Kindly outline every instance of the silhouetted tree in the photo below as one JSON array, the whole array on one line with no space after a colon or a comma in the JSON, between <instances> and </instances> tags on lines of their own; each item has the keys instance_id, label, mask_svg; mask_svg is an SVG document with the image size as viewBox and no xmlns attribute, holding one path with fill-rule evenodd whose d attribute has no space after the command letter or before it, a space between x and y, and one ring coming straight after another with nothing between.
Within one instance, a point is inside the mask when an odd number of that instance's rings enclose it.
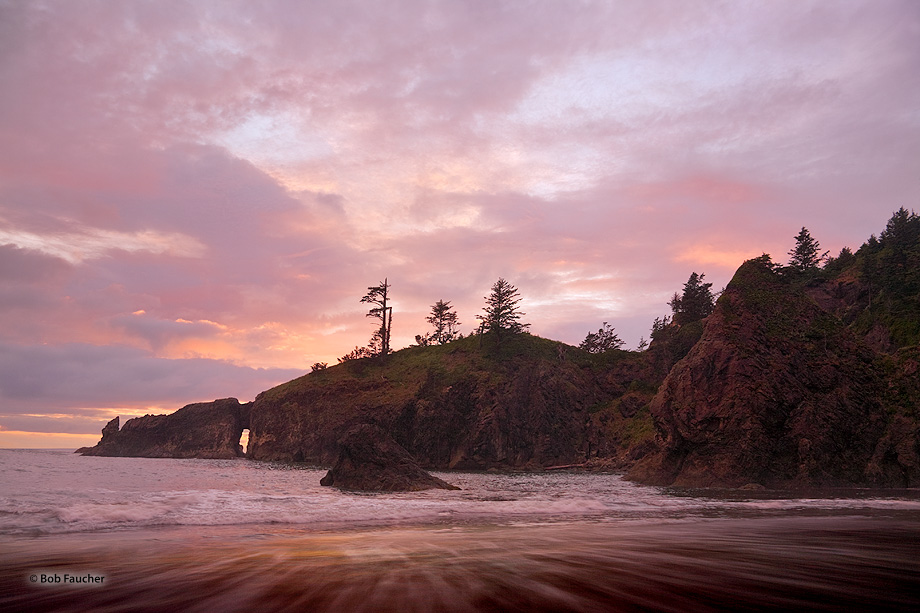
<instances>
[{"instance_id":1,"label":"silhouetted tree","mask_svg":"<svg viewBox=\"0 0 920 613\"><path fill-rule=\"evenodd\" d=\"M703 282L704 275L693 272L685 284L682 295L675 293L669 303L672 310L674 323L681 325L700 320L711 314L714 308L714 297L711 291L712 284ZM655 331L653 327L653 337Z\"/></svg>"},{"instance_id":2,"label":"silhouetted tree","mask_svg":"<svg viewBox=\"0 0 920 613\"><path fill-rule=\"evenodd\" d=\"M589 333L578 347L590 353L600 354L614 349L618 349L625 343L614 332L614 328L604 321L602 327L595 333Z\"/></svg>"},{"instance_id":3,"label":"silhouetted tree","mask_svg":"<svg viewBox=\"0 0 920 613\"><path fill-rule=\"evenodd\" d=\"M372 337L368 349L375 355L386 355L390 353L390 337L392 318L392 307L388 305L388 290L390 286L386 278L382 283L377 286L368 287L368 293L361 299L361 303L368 303L374 305L365 316L376 318L381 322L379 327Z\"/></svg>"},{"instance_id":4,"label":"silhouetted tree","mask_svg":"<svg viewBox=\"0 0 920 613\"><path fill-rule=\"evenodd\" d=\"M315 372L319 371L324 370L329 366L326 362L315 362L311 367L311 372Z\"/></svg>"},{"instance_id":5,"label":"silhouetted tree","mask_svg":"<svg viewBox=\"0 0 920 613\"><path fill-rule=\"evenodd\" d=\"M521 333L530 325L519 321L525 313L518 311L518 305L521 300L517 289L503 278L499 278L492 286L490 295L485 297L486 303L483 315L477 315L477 319L482 321L481 331L494 333L497 343L501 343L503 333Z\"/></svg>"},{"instance_id":6,"label":"silhouetted tree","mask_svg":"<svg viewBox=\"0 0 920 613\"><path fill-rule=\"evenodd\" d=\"M387 355L389 353L389 349L384 349L384 331L382 327L374 332L368 344L367 348L373 356Z\"/></svg>"},{"instance_id":7,"label":"silhouetted tree","mask_svg":"<svg viewBox=\"0 0 920 613\"><path fill-rule=\"evenodd\" d=\"M435 328L432 333L427 335L427 344L444 344L453 340L457 337L457 333L456 329L460 324L457 313L453 310L449 301L438 300L431 308L431 315L425 319Z\"/></svg>"},{"instance_id":8,"label":"silhouetted tree","mask_svg":"<svg viewBox=\"0 0 920 613\"><path fill-rule=\"evenodd\" d=\"M888 247L899 252L905 252L916 247L920 240L920 217L913 211L909 212L902 206L898 211L894 212L880 235L879 240L883 247Z\"/></svg>"},{"instance_id":9,"label":"silhouetted tree","mask_svg":"<svg viewBox=\"0 0 920 613\"><path fill-rule=\"evenodd\" d=\"M879 236L872 235L854 254L861 283L867 286L870 301L867 309L853 325L860 333L868 333L870 328L886 331L892 344L898 348L919 346L920 342L920 215L902 207L894 212Z\"/></svg>"},{"instance_id":10,"label":"silhouetted tree","mask_svg":"<svg viewBox=\"0 0 920 613\"><path fill-rule=\"evenodd\" d=\"M828 254L828 252L820 253L820 245L818 241L813 238L805 227L802 227L800 232L795 238L796 244L794 248L789 251L790 258L789 267L797 272L802 273L818 269Z\"/></svg>"},{"instance_id":11,"label":"silhouetted tree","mask_svg":"<svg viewBox=\"0 0 920 613\"><path fill-rule=\"evenodd\" d=\"M844 246L837 257L830 256L825 260L824 270L833 273L839 273L856 260L855 256L849 247Z\"/></svg>"},{"instance_id":12,"label":"silhouetted tree","mask_svg":"<svg viewBox=\"0 0 920 613\"><path fill-rule=\"evenodd\" d=\"M888 292L890 296L900 296L904 298L920 293L920 216L902 207L894 212L879 237L873 253L867 254L866 260L873 260L874 276Z\"/></svg>"},{"instance_id":13,"label":"silhouetted tree","mask_svg":"<svg viewBox=\"0 0 920 613\"><path fill-rule=\"evenodd\" d=\"M747 261L751 262L759 266L772 272L776 272L782 266L773 262L770 254L766 253L761 253L763 254Z\"/></svg>"},{"instance_id":14,"label":"silhouetted tree","mask_svg":"<svg viewBox=\"0 0 920 613\"><path fill-rule=\"evenodd\" d=\"M671 325L671 319L668 315L663 317L657 317L654 319L650 333L650 336L653 341L662 339Z\"/></svg>"}]
</instances>

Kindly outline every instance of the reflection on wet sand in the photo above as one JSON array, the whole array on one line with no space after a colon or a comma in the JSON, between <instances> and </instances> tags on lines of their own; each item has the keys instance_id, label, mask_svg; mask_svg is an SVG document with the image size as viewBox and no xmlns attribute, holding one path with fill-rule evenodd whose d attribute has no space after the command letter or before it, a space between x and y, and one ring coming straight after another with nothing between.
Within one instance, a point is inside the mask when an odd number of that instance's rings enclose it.
<instances>
[{"instance_id":1,"label":"reflection on wet sand","mask_svg":"<svg viewBox=\"0 0 920 613\"><path fill-rule=\"evenodd\" d=\"M0 564L0 610L339 611L469 611L492 610L546 611L727 610L919 610L920 576L917 521L900 519L841 517L649 522L584 523L558 525L433 527L317 533L239 526L202 532L189 528L133 533L115 533L15 539L4 543L5 558ZM30 574L58 572L104 574L102 586L35 585L29 582Z\"/></svg>"}]
</instances>

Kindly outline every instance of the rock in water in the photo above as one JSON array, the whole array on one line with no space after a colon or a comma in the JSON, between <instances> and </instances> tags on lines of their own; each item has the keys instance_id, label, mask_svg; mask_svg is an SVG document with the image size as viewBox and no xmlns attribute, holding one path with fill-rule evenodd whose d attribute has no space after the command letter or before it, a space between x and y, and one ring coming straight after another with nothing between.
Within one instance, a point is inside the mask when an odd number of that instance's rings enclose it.
<instances>
[{"instance_id":1,"label":"rock in water","mask_svg":"<svg viewBox=\"0 0 920 613\"><path fill-rule=\"evenodd\" d=\"M361 424L348 430L341 440L338 458L334 466L321 481L322 486L335 486L343 489L365 491L415 491L438 488L443 489L460 489L431 475L422 469L409 453L380 428L369 424Z\"/></svg>"},{"instance_id":2,"label":"rock in water","mask_svg":"<svg viewBox=\"0 0 920 613\"><path fill-rule=\"evenodd\" d=\"M249 427L249 404L240 404L236 398L228 398L206 403L190 404L168 415L150 415L129 419L120 429L118 416L111 420L102 430L102 438L96 446L78 449L76 453L92 456L127 457L228 459L243 455L238 445L243 429Z\"/></svg>"}]
</instances>

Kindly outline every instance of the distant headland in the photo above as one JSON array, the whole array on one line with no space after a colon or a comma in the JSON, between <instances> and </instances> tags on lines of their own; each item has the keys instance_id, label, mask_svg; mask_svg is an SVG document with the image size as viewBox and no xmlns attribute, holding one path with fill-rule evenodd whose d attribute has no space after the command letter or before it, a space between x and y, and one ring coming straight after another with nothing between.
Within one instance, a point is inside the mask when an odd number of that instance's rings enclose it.
<instances>
[{"instance_id":1,"label":"distant headland","mask_svg":"<svg viewBox=\"0 0 920 613\"><path fill-rule=\"evenodd\" d=\"M364 300L381 324L368 348L357 348L335 365L315 364L311 373L263 392L250 404L228 399L190 405L171 414L131 418L119 429L118 417L104 427L102 441L77 453L108 456L231 458L244 455L238 443L244 427L250 430L247 458L332 465L341 435L358 424L370 424L384 431L427 469L544 469L558 467L627 471L630 478L644 483L696 487L776 487L825 486L917 487L920 483L920 216L901 208L878 237L872 236L855 252L845 248L835 257L826 257L804 227L785 266L766 255L745 262L717 299L696 272L671 302L672 316L656 319L647 346L627 352L607 322L577 347L531 335L521 320L516 289L501 278L493 287L478 332L464 338L453 332L450 305L441 301L432 309L434 332L416 337L419 344L393 352L389 347L388 281L370 289Z\"/></svg>"}]
</instances>

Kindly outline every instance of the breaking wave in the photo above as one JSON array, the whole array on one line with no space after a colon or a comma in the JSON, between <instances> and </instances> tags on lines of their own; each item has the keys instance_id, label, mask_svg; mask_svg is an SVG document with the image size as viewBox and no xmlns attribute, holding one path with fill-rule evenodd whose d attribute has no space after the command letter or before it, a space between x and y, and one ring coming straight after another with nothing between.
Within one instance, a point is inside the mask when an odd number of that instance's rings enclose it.
<instances>
[{"instance_id":1,"label":"breaking wave","mask_svg":"<svg viewBox=\"0 0 920 613\"><path fill-rule=\"evenodd\" d=\"M324 469L240 460L186 460L80 457L64 452L0 450L0 459L4 460L0 505L0 534L51 534L166 526L221 526L241 524L285 524L325 529L337 526L364 526L457 523L560 523L584 517L594 521L785 514L823 512L855 513L920 512L918 492L886 494L864 490L824 497L735 491L682 496L664 489L637 485L612 474L556 473L434 473L462 489L458 491L436 490L405 493L351 493L319 486Z\"/></svg>"}]
</instances>

